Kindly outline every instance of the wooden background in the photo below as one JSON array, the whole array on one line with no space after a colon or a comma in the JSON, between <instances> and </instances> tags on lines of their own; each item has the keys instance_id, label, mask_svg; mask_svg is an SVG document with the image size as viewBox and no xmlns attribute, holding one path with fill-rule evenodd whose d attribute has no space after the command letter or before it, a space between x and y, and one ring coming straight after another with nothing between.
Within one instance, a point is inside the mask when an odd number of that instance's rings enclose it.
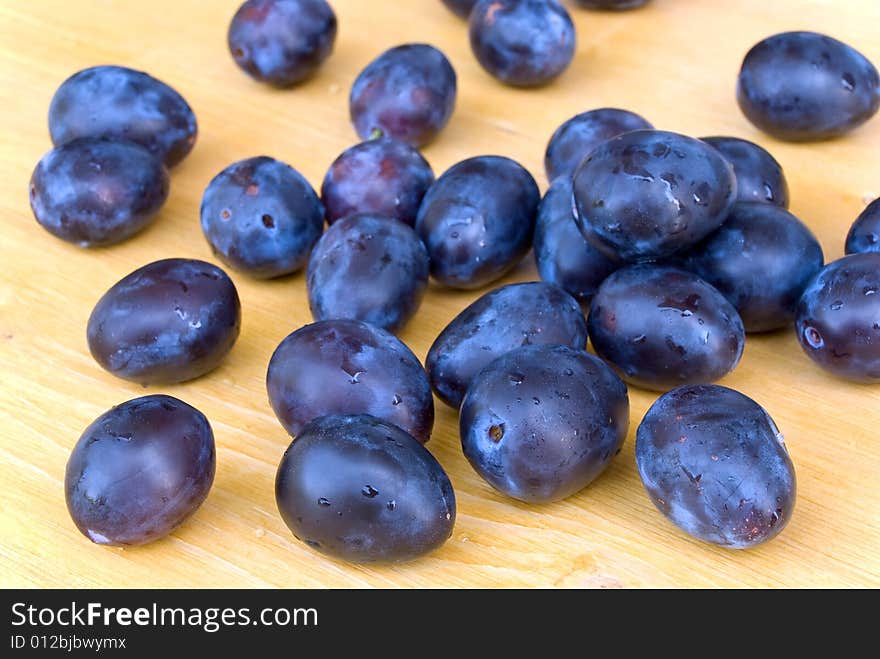
<instances>
[{"instance_id":1,"label":"wooden background","mask_svg":"<svg viewBox=\"0 0 880 659\"><path fill-rule=\"evenodd\" d=\"M172 536L147 547L123 550L94 546L76 531L64 507L63 476L68 453L84 428L105 409L147 391L103 372L88 354L85 338L86 319L99 296L123 275L150 261L174 255L213 260L197 223L201 193L215 173L237 159L265 153L289 162L318 187L332 158L357 140L347 116L347 90L358 71L384 49L406 41L430 41L448 54L459 75L458 107L447 129L424 152L438 173L467 156L495 153L516 158L546 187L542 166L545 143L557 125L576 112L608 105L630 108L660 127L693 135L731 134L759 141L779 158L790 180L793 211L817 233L829 260L840 257L848 226L869 200L880 195L880 117L844 139L815 145L785 145L757 132L740 114L733 95L741 57L754 42L775 32L811 28L843 39L880 64L880 6L872 0L656 0L645 10L605 15L571 8L580 39L575 63L555 84L536 92L504 88L481 70L467 47L466 27L436 0L332 0L341 24L335 53L315 78L294 90L277 92L253 82L235 67L225 47L225 30L239 0L28 0L0 0L0 483L0 586L318 587L407 586L660 586L880 586L880 386L855 386L823 374L801 352L792 332L749 337L741 366L723 381L765 405L784 433L797 469L799 497L792 523L774 542L744 553L698 543L677 530L656 511L640 485L633 458L634 429L655 396L632 389L632 426L624 450L601 478L578 495L557 504L530 507L498 495L478 478L461 455L455 414L440 403L431 449L449 472L458 496L458 519L453 538L435 554L409 565L386 567L350 566L316 554L293 538L277 514L272 490L276 466L289 440L268 406L263 380L267 361L281 338L310 320L302 274L266 283L232 273L243 301L243 332L223 367L194 383L153 389L177 396L201 409L213 424L219 452L215 486L200 511ZM172 195L155 224L134 239L112 248L86 251L59 241L37 226L28 207L27 182L37 160L50 148L45 113L58 83L80 68L113 63L145 70L180 90L197 112L201 132L194 153L172 173ZM432 289L422 309L401 336L422 359L434 337L477 294ZM507 281L537 278L530 258Z\"/></svg>"}]
</instances>

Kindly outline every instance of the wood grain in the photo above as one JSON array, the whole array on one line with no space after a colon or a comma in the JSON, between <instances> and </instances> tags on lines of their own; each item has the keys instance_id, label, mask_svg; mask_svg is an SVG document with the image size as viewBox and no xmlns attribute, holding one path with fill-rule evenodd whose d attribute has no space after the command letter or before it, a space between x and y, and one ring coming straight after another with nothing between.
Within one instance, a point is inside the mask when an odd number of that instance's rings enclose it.
<instances>
[{"instance_id":1,"label":"wood grain","mask_svg":"<svg viewBox=\"0 0 880 659\"><path fill-rule=\"evenodd\" d=\"M782 144L752 129L736 108L732 89L744 51L764 36L789 29L816 29L840 38L880 63L880 6L870 0L722 0L656 0L649 8L620 15L572 10L580 40L575 64L558 82L537 92L505 88L483 73L469 52L465 27L436 0L333 0L341 25L335 54L314 79L290 92L272 91L240 74L225 50L225 28L239 0L155 0L145 3L116 0L0 2L0 168L0 498L0 586L310 587L517 586L619 587L880 586L880 440L880 387L855 386L826 376L806 359L791 332L749 338L742 365L723 382L764 403L786 436L798 472L799 498L793 521L780 538L749 552L724 551L678 533L654 508L640 485L632 456L635 427L655 396L633 389L631 431L624 450L602 478L577 496L550 506L526 506L497 495L474 474L460 453L455 413L440 405L431 449L448 471L458 494L459 516L454 535L439 552L412 564L395 567L353 567L316 555L292 537L275 511L272 479L288 439L268 406L264 386L265 366L276 344L290 331L310 321L302 274L268 284L234 274L244 305L243 333L228 360L215 372L193 383L160 389L198 406L213 422L219 452L215 487L202 509L170 538L140 549L118 550L95 547L76 531L65 510L62 482L67 455L83 429L108 407L146 392L109 375L92 362L85 343L85 322L95 301L113 282L144 263L171 255L212 259L197 223L202 190L215 173L234 160L263 153L288 161L317 186L333 157L357 140L347 118L347 90L358 70L385 48L407 41L429 41L447 52L459 74L459 106L447 130L424 152L438 173L466 156L496 152L518 159L544 184L542 163L545 141L560 122L576 112L607 105L632 108L660 127L696 135L731 134L759 141L778 157L789 175L794 211L818 234L829 260L841 256L847 227L868 200L880 195L880 118L841 140L811 145ZM173 173L172 194L158 221L140 236L114 248L86 251L58 241L36 226L27 204L27 182L34 165L50 146L45 119L50 98L60 81L81 68L105 62L140 68L172 84L192 103L201 128L197 149ZM434 337L453 316L478 295L432 288L420 313L401 336L422 359ZM508 281L536 278L530 259Z\"/></svg>"}]
</instances>

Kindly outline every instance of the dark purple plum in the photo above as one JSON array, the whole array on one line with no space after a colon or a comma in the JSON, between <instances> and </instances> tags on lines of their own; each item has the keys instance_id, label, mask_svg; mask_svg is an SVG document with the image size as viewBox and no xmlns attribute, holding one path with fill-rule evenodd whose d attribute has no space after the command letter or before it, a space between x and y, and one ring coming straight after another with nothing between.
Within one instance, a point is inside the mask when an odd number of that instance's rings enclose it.
<instances>
[{"instance_id":1,"label":"dark purple plum","mask_svg":"<svg viewBox=\"0 0 880 659\"><path fill-rule=\"evenodd\" d=\"M874 252L880 252L880 199L876 199L868 205L851 226L846 239L846 254Z\"/></svg>"},{"instance_id":2,"label":"dark purple plum","mask_svg":"<svg viewBox=\"0 0 880 659\"><path fill-rule=\"evenodd\" d=\"M166 395L150 395L131 400L114 407L100 416L85 430L72 451L66 467L65 492L68 510L77 528L93 542L101 545L124 546L140 545L154 541L171 533L199 508L209 493L215 475L215 446L211 425L201 412L180 400Z\"/></svg>"},{"instance_id":3,"label":"dark purple plum","mask_svg":"<svg viewBox=\"0 0 880 659\"><path fill-rule=\"evenodd\" d=\"M637 431L636 462L643 483L653 503L668 519L685 532L701 540L733 549L751 548L777 536L790 521L796 501L796 480L794 468L778 428L765 410L752 399L734 390L716 385L690 385L675 389L661 396L647 412Z\"/></svg>"},{"instance_id":4,"label":"dark purple plum","mask_svg":"<svg viewBox=\"0 0 880 659\"><path fill-rule=\"evenodd\" d=\"M604 362L586 352L559 345L532 345L518 348L496 359L473 378L462 403L460 414L460 434L464 455L478 474L499 491L522 501L544 503L563 499L581 490L601 474L620 450L626 436L629 422L629 402L625 384Z\"/></svg>"},{"instance_id":5,"label":"dark purple plum","mask_svg":"<svg viewBox=\"0 0 880 659\"><path fill-rule=\"evenodd\" d=\"M143 147L133 142L91 138L80 138L53 149L44 156L34 170L29 187L31 208L38 223L56 237L83 247L102 246L118 243L140 231L152 221L166 201L169 191L169 175L162 162Z\"/></svg>"},{"instance_id":6,"label":"dark purple plum","mask_svg":"<svg viewBox=\"0 0 880 659\"><path fill-rule=\"evenodd\" d=\"M240 301L234 284L224 271L210 263L188 259L164 259L141 267L117 282L98 301L88 320L87 339L91 354L102 367L118 377L146 385L175 383L194 379L216 368L231 349L239 334L241 319Z\"/></svg>"},{"instance_id":7,"label":"dark purple plum","mask_svg":"<svg viewBox=\"0 0 880 659\"><path fill-rule=\"evenodd\" d=\"M737 196L737 186L733 168L718 151L704 142L676 133L652 130L640 130L623 134L604 142L586 157L576 171L573 181L578 226L586 239L599 249L629 261L642 261L668 258L700 241L724 222Z\"/></svg>"},{"instance_id":8,"label":"dark purple plum","mask_svg":"<svg viewBox=\"0 0 880 659\"><path fill-rule=\"evenodd\" d=\"M368 213L389 216L413 227L423 197L434 181L434 174L429 164L416 149L403 142L388 138L380 138L360 143L346 150L331 165L324 179L321 192L328 224L357 213Z\"/></svg>"},{"instance_id":9,"label":"dark purple plum","mask_svg":"<svg viewBox=\"0 0 880 659\"><path fill-rule=\"evenodd\" d=\"M582 160L594 149L607 140L632 130L653 129L652 125L638 114L625 110L613 108L602 108L585 112L572 117L559 126L550 139L546 150L544 163L547 178L551 182L561 176L570 178Z\"/></svg>"},{"instance_id":10,"label":"dark purple plum","mask_svg":"<svg viewBox=\"0 0 880 659\"><path fill-rule=\"evenodd\" d=\"M448 169L435 183L424 197L415 224L416 230L427 248L431 261L431 275L441 283L452 288L471 289L482 287L509 272L523 257L531 246L540 194L537 184L529 172L513 160L498 156L479 156L462 161Z\"/></svg>"},{"instance_id":11,"label":"dark purple plum","mask_svg":"<svg viewBox=\"0 0 880 659\"><path fill-rule=\"evenodd\" d=\"M430 439L434 418L434 406L428 376L418 359L407 346L389 332L360 321L337 319L317 322L303 327L286 337L275 351L270 361L267 374L267 389L271 405L281 423L292 436L297 437L307 424L318 417L334 414L368 414L395 424L424 444Z\"/></svg>"},{"instance_id":12,"label":"dark purple plum","mask_svg":"<svg viewBox=\"0 0 880 659\"><path fill-rule=\"evenodd\" d=\"M264 155L236 162L219 173L208 185L203 196L200 213L202 230L214 253L228 266L258 278L272 278L298 271L306 265L311 250L320 236L324 225L324 208L309 182L298 172L287 164Z\"/></svg>"},{"instance_id":13,"label":"dark purple plum","mask_svg":"<svg viewBox=\"0 0 880 659\"><path fill-rule=\"evenodd\" d=\"M686 384L708 383L719 379L734 369L740 360L745 340L745 330L736 309L713 287L695 275L672 267L640 264L618 270L603 282L593 300L588 318L589 337L597 354L618 370L625 381L642 388L662 391Z\"/></svg>"},{"instance_id":14,"label":"dark purple plum","mask_svg":"<svg viewBox=\"0 0 880 659\"><path fill-rule=\"evenodd\" d=\"M477 0L442 0L445 5L454 13L461 18L467 19Z\"/></svg>"},{"instance_id":15,"label":"dark purple plum","mask_svg":"<svg viewBox=\"0 0 880 659\"><path fill-rule=\"evenodd\" d=\"M641 7L647 4L650 0L573 0L574 4L580 7L597 10L610 10L614 11L623 10L627 10Z\"/></svg>"},{"instance_id":16,"label":"dark purple plum","mask_svg":"<svg viewBox=\"0 0 880 659\"><path fill-rule=\"evenodd\" d=\"M394 138L419 148L434 139L449 121L455 106L457 91L456 73L444 54L432 46L424 44L407 44L390 49L371 62L357 77L352 87L350 97L350 116L358 135L365 140L381 136Z\"/></svg>"},{"instance_id":17,"label":"dark purple plum","mask_svg":"<svg viewBox=\"0 0 880 659\"><path fill-rule=\"evenodd\" d=\"M585 240L575 223L572 206L572 187L570 177L563 176L556 179L546 193L539 208L534 236L534 254L541 280L559 285L584 305L588 305L602 281L620 266L616 259L612 259Z\"/></svg>"},{"instance_id":18,"label":"dark purple plum","mask_svg":"<svg viewBox=\"0 0 880 659\"><path fill-rule=\"evenodd\" d=\"M337 33L337 18L331 6L324 0L247 0L238 9L229 26L227 39L230 52L237 65L253 78L279 88L289 87L310 77L332 53Z\"/></svg>"},{"instance_id":19,"label":"dark purple plum","mask_svg":"<svg viewBox=\"0 0 880 659\"><path fill-rule=\"evenodd\" d=\"M140 144L171 167L183 160L192 149L197 139L197 120L191 108L179 93L164 83L143 72L117 66L97 66L78 72L62 83L53 97L49 111L49 129L53 143L57 146L82 137L104 137L114 139L126 139Z\"/></svg>"},{"instance_id":20,"label":"dark purple plum","mask_svg":"<svg viewBox=\"0 0 880 659\"><path fill-rule=\"evenodd\" d=\"M746 55L738 78L737 99L742 112L755 126L781 140L800 142L820 140L841 136L869 120L880 108L880 76L875 66L860 53L848 45L828 36L811 32L788 32L771 36L756 44Z\"/></svg>"},{"instance_id":21,"label":"dark purple plum","mask_svg":"<svg viewBox=\"0 0 880 659\"><path fill-rule=\"evenodd\" d=\"M586 322L578 302L555 284L540 282L528 282L507 285L486 293L466 308L450 322L433 343L427 355L426 366L432 386L439 397L448 405L458 408L473 377L493 360L518 347L535 344L564 345L581 350L585 349L587 337Z\"/></svg>"},{"instance_id":22,"label":"dark purple plum","mask_svg":"<svg viewBox=\"0 0 880 659\"><path fill-rule=\"evenodd\" d=\"M360 320L394 333L403 327L419 308L428 284L429 272L429 258L424 245L411 227L388 217L358 213L336 222L323 235L312 252L309 264L307 285L311 312L316 320L339 318Z\"/></svg>"},{"instance_id":23,"label":"dark purple plum","mask_svg":"<svg viewBox=\"0 0 880 659\"><path fill-rule=\"evenodd\" d=\"M863 253L846 256L825 266L805 289L797 308L796 322L797 336L804 351L821 367L839 377L858 382L869 383L880 383L880 253Z\"/></svg>"},{"instance_id":24,"label":"dark purple plum","mask_svg":"<svg viewBox=\"0 0 880 659\"><path fill-rule=\"evenodd\" d=\"M413 560L438 548L451 536L455 521L456 507L454 491L446 473L431 453L410 435L395 425L368 415L332 415L319 418L307 425L286 451L278 468L275 490L277 504L283 519L294 535L315 550L342 560L359 563L396 563Z\"/></svg>"},{"instance_id":25,"label":"dark purple plum","mask_svg":"<svg viewBox=\"0 0 880 659\"><path fill-rule=\"evenodd\" d=\"M738 311L747 332L764 332L792 326L799 298L809 282L824 266L823 251L816 237L801 221L784 209L768 203L737 203L723 225L689 252L684 262L685 267L718 289Z\"/></svg>"},{"instance_id":26,"label":"dark purple plum","mask_svg":"<svg viewBox=\"0 0 880 659\"><path fill-rule=\"evenodd\" d=\"M479 0L468 17L471 48L478 61L485 70L504 83L515 86L528 87L546 84L560 75L568 68L575 54L576 36L574 25L567 11L560 3L543 0Z\"/></svg>"},{"instance_id":27,"label":"dark purple plum","mask_svg":"<svg viewBox=\"0 0 880 659\"><path fill-rule=\"evenodd\" d=\"M772 155L760 146L747 140L733 137L705 137L700 139L709 144L719 151L733 167L737 183L737 202L762 202L785 208L789 207L789 190L784 173L780 165Z\"/></svg>"}]
</instances>

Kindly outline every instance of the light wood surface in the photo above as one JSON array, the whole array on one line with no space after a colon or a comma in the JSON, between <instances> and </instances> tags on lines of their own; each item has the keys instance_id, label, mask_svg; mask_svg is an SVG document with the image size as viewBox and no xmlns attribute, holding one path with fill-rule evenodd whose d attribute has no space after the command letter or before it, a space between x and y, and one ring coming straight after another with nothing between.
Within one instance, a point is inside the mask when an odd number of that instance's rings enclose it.
<instances>
[{"instance_id":1,"label":"light wood surface","mask_svg":"<svg viewBox=\"0 0 880 659\"><path fill-rule=\"evenodd\" d=\"M635 428L655 395L633 389L631 427L624 450L598 482L562 503L526 506L497 494L478 478L461 455L455 413L440 403L430 448L448 471L458 495L458 519L453 538L435 554L409 565L386 567L351 566L317 555L292 537L276 512L273 489L276 466L289 440L268 405L263 381L268 358L284 335L310 321L302 275L263 283L232 273L243 302L243 332L224 366L202 379L179 386L152 388L181 398L201 409L213 423L218 450L217 476L210 497L196 515L170 537L147 547L123 550L93 546L74 527L64 506L63 477L68 453L87 424L113 405L148 392L101 371L87 351L84 326L95 301L109 286L139 265L173 255L213 260L197 223L201 193L214 174L234 160L264 153L286 160L318 187L329 162L357 139L348 121L347 91L358 70L385 48L407 41L430 41L448 54L459 75L459 105L448 128L424 152L438 174L465 156L494 153L515 157L545 186L542 151L555 126L579 111L604 106L625 107L641 113L658 127L696 135L729 134L756 140L773 152L788 172L794 211L818 234L829 260L841 257L846 230L868 200L880 195L880 118L841 140L812 145L783 144L759 133L741 116L732 93L741 57L754 42L779 30L814 29L843 39L880 64L880 7L872 0L657 0L644 10L613 15L572 9L580 43L574 65L556 84L534 92L502 87L481 70L468 49L466 27L436 0L332 0L341 24L335 53L313 80L291 91L273 91L250 80L235 67L225 47L225 30L239 0L78 0L0 0L0 369L0 586L148 586L169 587L556 586L589 587L650 586L880 586L880 386L854 386L823 374L802 354L792 332L749 337L741 366L722 382L762 402L783 430L798 473L798 502L792 522L779 538L754 550L736 553L700 543L679 532L655 510L638 480L633 453ZM35 163L50 147L45 116L58 83L80 68L113 63L145 70L180 90L197 112L201 132L192 156L172 172L172 194L158 221L142 234L118 247L88 251L60 242L37 226L27 204L27 183ZM445 324L479 294L444 291L433 285L420 312L401 335L421 358ZM531 257L506 281L537 278Z\"/></svg>"}]
</instances>

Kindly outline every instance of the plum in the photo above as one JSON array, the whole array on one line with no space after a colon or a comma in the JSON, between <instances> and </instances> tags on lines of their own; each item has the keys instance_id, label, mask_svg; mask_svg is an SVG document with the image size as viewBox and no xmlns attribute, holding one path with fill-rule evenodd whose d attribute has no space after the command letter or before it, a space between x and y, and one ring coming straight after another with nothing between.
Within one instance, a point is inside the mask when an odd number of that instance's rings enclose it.
<instances>
[{"instance_id":1,"label":"plum","mask_svg":"<svg viewBox=\"0 0 880 659\"><path fill-rule=\"evenodd\" d=\"M556 285L542 282L528 282L502 286L483 295L466 308L450 322L433 343L427 355L426 365L432 386L439 397L450 406L458 408L472 378L494 359L520 346L536 344L566 345L578 349L585 349L587 335L584 315L576 300Z\"/></svg>"},{"instance_id":2,"label":"plum","mask_svg":"<svg viewBox=\"0 0 880 659\"><path fill-rule=\"evenodd\" d=\"M321 197L325 207L325 215L329 224L355 213L368 213L389 216L413 226L423 197L434 181L434 174L429 164L416 149L403 142L388 138L378 138L357 144L343 152L330 166L322 183Z\"/></svg>"},{"instance_id":3,"label":"plum","mask_svg":"<svg viewBox=\"0 0 880 659\"><path fill-rule=\"evenodd\" d=\"M823 251L816 237L800 220L782 208L764 203L737 203L722 226L689 252L684 260L684 266L718 289L738 311L747 332L763 332L791 326L800 297L809 282L824 265Z\"/></svg>"},{"instance_id":4,"label":"plum","mask_svg":"<svg viewBox=\"0 0 880 659\"><path fill-rule=\"evenodd\" d=\"M653 503L675 525L698 539L734 549L750 548L772 539L784 529L791 519L796 499L796 479L794 467L777 426L763 408L752 399L734 390L718 385L690 385L675 389L661 396L647 412L637 431L636 462L641 479Z\"/></svg>"},{"instance_id":5,"label":"plum","mask_svg":"<svg viewBox=\"0 0 880 659\"><path fill-rule=\"evenodd\" d=\"M469 14L469 31L471 48L478 61L487 72L506 84L522 87L531 87L545 84L562 74L573 60L576 48L576 35L574 25L568 12L560 3L543 0L479 0Z\"/></svg>"},{"instance_id":6,"label":"plum","mask_svg":"<svg viewBox=\"0 0 880 659\"><path fill-rule=\"evenodd\" d=\"M56 237L83 247L105 246L121 242L140 231L152 222L166 201L169 191L169 175L162 162L143 147L133 142L98 138L78 138L55 148L43 157L33 172L29 187L31 208L38 223Z\"/></svg>"},{"instance_id":7,"label":"plum","mask_svg":"<svg viewBox=\"0 0 880 659\"><path fill-rule=\"evenodd\" d=\"M290 87L310 77L332 53L337 33L337 18L331 6L324 0L248 0L240 6L230 23L227 38L229 50L236 64L252 78L279 88Z\"/></svg>"},{"instance_id":8,"label":"plum","mask_svg":"<svg viewBox=\"0 0 880 659\"><path fill-rule=\"evenodd\" d=\"M745 340L745 330L737 311L720 292L694 274L669 266L641 264L619 269L604 281L593 299L588 319L589 336L596 353L618 370L624 380L639 387L663 391L684 384L707 383L719 379L734 369L741 358Z\"/></svg>"},{"instance_id":9,"label":"plum","mask_svg":"<svg viewBox=\"0 0 880 659\"><path fill-rule=\"evenodd\" d=\"M880 253L870 252L849 255L828 264L808 284L798 304L796 315L797 336L805 353L821 367L839 377L857 382L870 383L880 382Z\"/></svg>"},{"instance_id":10,"label":"plum","mask_svg":"<svg viewBox=\"0 0 880 659\"><path fill-rule=\"evenodd\" d=\"M743 113L755 126L779 139L796 142L822 140L841 136L869 120L880 108L880 76L875 66L854 48L829 36L812 32L797 31L773 35L756 44L745 56L738 79L737 100Z\"/></svg>"},{"instance_id":11,"label":"plum","mask_svg":"<svg viewBox=\"0 0 880 659\"><path fill-rule=\"evenodd\" d=\"M434 407L429 379L418 359L407 346L389 332L357 320L336 319L317 322L303 327L287 336L276 349L269 363L266 379L269 400L276 415L288 433L296 437L308 423L318 417L334 414L368 414L395 424L424 444L430 439L434 418Z\"/></svg>"},{"instance_id":12,"label":"plum","mask_svg":"<svg viewBox=\"0 0 880 659\"><path fill-rule=\"evenodd\" d=\"M499 278L511 270L523 257L531 246L540 194L537 185L530 173L513 160L498 156L479 156L458 163L444 172L424 197L414 227L427 248L431 261L431 274L437 281L452 288L467 289L479 288Z\"/></svg>"},{"instance_id":13,"label":"plum","mask_svg":"<svg viewBox=\"0 0 880 659\"><path fill-rule=\"evenodd\" d=\"M277 504L282 517L294 535L316 551L347 561L361 563L380 562L395 563L413 560L436 549L450 537L455 523L456 506L453 488L442 466L418 441L395 425L368 415L328 415L307 424L285 453L278 468L275 490Z\"/></svg>"},{"instance_id":14,"label":"plum","mask_svg":"<svg viewBox=\"0 0 880 659\"><path fill-rule=\"evenodd\" d=\"M576 225L572 208L572 187L570 178L563 176L556 179L546 193L539 208L534 238L534 252L537 268L542 280L559 285L578 300L582 305L589 306L591 300L602 281L619 267L619 261L611 258L586 241Z\"/></svg>"},{"instance_id":15,"label":"plum","mask_svg":"<svg viewBox=\"0 0 880 659\"><path fill-rule=\"evenodd\" d=\"M168 85L146 73L119 66L97 66L79 71L62 83L52 98L49 111L49 129L53 143L58 146L80 137L102 137L133 141L143 146L170 167L176 165L188 155L196 142L198 129L195 114L183 97Z\"/></svg>"},{"instance_id":16,"label":"plum","mask_svg":"<svg viewBox=\"0 0 880 659\"><path fill-rule=\"evenodd\" d=\"M737 196L737 184L733 168L717 150L704 142L676 133L652 130L637 130L620 135L601 144L584 159L574 174L573 185L578 225L587 240L605 252L633 262L668 258L693 245L719 227L724 222Z\"/></svg>"},{"instance_id":17,"label":"plum","mask_svg":"<svg viewBox=\"0 0 880 659\"><path fill-rule=\"evenodd\" d=\"M495 488L512 497L529 502L551 502L565 498L581 490L601 474L620 450L627 433L629 418L629 405L626 385L605 363L584 351L560 345L532 345L518 348L497 358L473 378L460 407L460 434L464 454L476 471Z\"/></svg>"},{"instance_id":18,"label":"plum","mask_svg":"<svg viewBox=\"0 0 880 659\"><path fill-rule=\"evenodd\" d=\"M402 328L418 309L428 285L429 259L424 245L411 227L388 217L356 213L332 225L315 246L309 262L307 284L310 308L315 319L347 318L365 321L377 327L395 332Z\"/></svg>"},{"instance_id":19,"label":"plum","mask_svg":"<svg viewBox=\"0 0 880 659\"><path fill-rule=\"evenodd\" d=\"M197 260L173 258L154 262L137 269L112 286L97 303L88 320L87 337L90 353L101 366L118 377L146 385L175 383L194 379L216 368L231 349L239 334L241 321L241 306L235 285L223 270L212 264Z\"/></svg>"},{"instance_id":20,"label":"plum","mask_svg":"<svg viewBox=\"0 0 880 659\"><path fill-rule=\"evenodd\" d=\"M324 208L310 184L301 174L287 164L266 156L260 156L236 162L219 173L208 185L203 195L200 212L202 230L213 251L226 265L257 278L274 278L298 271L306 265L311 250L320 236L324 226Z\"/></svg>"},{"instance_id":21,"label":"plum","mask_svg":"<svg viewBox=\"0 0 880 659\"><path fill-rule=\"evenodd\" d=\"M94 543L115 546L142 545L168 535L198 509L209 493L215 475L215 450L214 437L209 422L201 412L180 400L166 395L150 395L127 401L102 414L85 430L73 449L66 466L65 491L68 510L78 529Z\"/></svg>"},{"instance_id":22,"label":"plum","mask_svg":"<svg viewBox=\"0 0 880 659\"><path fill-rule=\"evenodd\" d=\"M386 51L364 68L353 83L350 96L350 116L358 135L365 140L380 136L394 138L420 148L435 138L448 122L454 110L457 92L456 73L443 52L427 44L405 44Z\"/></svg>"}]
</instances>

